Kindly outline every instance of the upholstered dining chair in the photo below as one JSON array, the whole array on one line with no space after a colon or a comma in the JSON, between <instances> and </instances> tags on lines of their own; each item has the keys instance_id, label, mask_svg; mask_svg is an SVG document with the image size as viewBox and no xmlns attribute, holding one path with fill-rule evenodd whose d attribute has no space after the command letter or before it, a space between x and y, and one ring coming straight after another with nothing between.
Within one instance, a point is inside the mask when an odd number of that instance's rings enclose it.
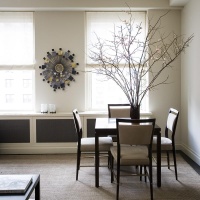
<instances>
[{"instance_id":1,"label":"upholstered dining chair","mask_svg":"<svg viewBox=\"0 0 200 200\"><path fill-rule=\"evenodd\" d=\"M167 156L167 165L169 170L170 168L170 159L169 152L171 151L173 154L174 165L175 171L175 176L177 181L178 179L177 168L176 157L175 142L175 138L176 128L178 120L179 115L179 111L173 108L170 108L168 114L167 121L165 129L165 136L163 137L161 137L161 151L166 152ZM155 135L153 138L153 142L152 149L155 150L156 150L157 144L157 139ZM162 166L164 166L163 164Z\"/></svg>"},{"instance_id":2,"label":"upholstered dining chair","mask_svg":"<svg viewBox=\"0 0 200 200\"><path fill-rule=\"evenodd\" d=\"M108 104L108 117L111 118L130 118L130 104ZM111 138L112 136L113 142L117 142L117 138L116 135L110 135Z\"/></svg>"},{"instance_id":3,"label":"upholstered dining chair","mask_svg":"<svg viewBox=\"0 0 200 200\"><path fill-rule=\"evenodd\" d=\"M93 137L83 138L83 132L80 115L79 114L77 109L75 109L71 112L73 112L73 116L76 132L78 137L77 148L77 157L76 176L76 180L78 180L78 176L80 168L80 167L84 167L80 165L81 160L81 156L82 154L95 153L95 138ZM108 165L110 165L110 148L113 144L112 139L111 137L100 137L99 140L99 152L103 154L108 154Z\"/></svg>"},{"instance_id":4,"label":"upholstered dining chair","mask_svg":"<svg viewBox=\"0 0 200 200\"><path fill-rule=\"evenodd\" d=\"M130 104L108 104L108 117L111 118L130 118Z\"/></svg>"},{"instance_id":5,"label":"upholstered dining chair","mask_svg":"<svg viewBox=\"0 0 200 200\"><path fill-rule=\"evenodd\" d=\"M150 190L151 200L153 199L153 195L152 172L152 144L153 134L155 123L155 119L124 119L116 118L117 134L117 146L111 146L111 182L115 181L114 180L114 175L116 178L116 199L119 200L119 190L121 171L120 173L121 166L144 166L145 171L144 174L139 174L142 172L139 168L135 168L137 172L135 175L142 176L148 176L150 184ZM114 161L117 163L117 168L116 173L114 169L113 169Z\"/></svg>"}]
</instances>

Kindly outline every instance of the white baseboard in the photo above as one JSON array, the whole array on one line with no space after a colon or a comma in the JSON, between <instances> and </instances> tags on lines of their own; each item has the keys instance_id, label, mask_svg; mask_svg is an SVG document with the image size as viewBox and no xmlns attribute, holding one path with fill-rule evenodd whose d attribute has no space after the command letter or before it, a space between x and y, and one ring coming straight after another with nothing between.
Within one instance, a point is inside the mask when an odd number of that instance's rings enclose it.
<instances>
[{"instance_id":1,"label":"white baseboard","mask_svg":"<svg viewBox=\"0 0 200 200\"><path fill-rule=\"evenodd\" d=\"M182 152L183 152L189 157L196 163L200 166L200 155L199 155L195 152L189 147L184 144L181 144L181 148Z\"/></svg>"},{"instance_id":2,"label":"white baseboard","mask_svg":"<svg viewBox=\"0 0 200 200\"><path fill-rule=\"evenodd\" d=\"M77 151L76 147L62 147L56 146L58 147L53 146L33 147L21 147L15 146L17 147L13 147L5 148L7 147L2 148L1 146L0 150L0 154L59 154L72 153L76 153Z\"/></svg>"},{"instance_id":3,"label":"white baseboard","mask_svg":"<svg viewBox=\"0 0 200 200\"><path fill-rule=\"evenodd\" d=\"M177 144L177 142L175 146L176 150L182 150L182 145L181 144Z\"/></svg>"},{"instance_id":4,"label":"white baseboard","mask_svg":"<svg viewBox=\"0 0 200 200\"><path fill-rule=\"evenodd\" d=\"M176 150L179 150L183 152L184 153L196 163L200 166L200 155L199 155L190 148L184 144L183 143L179 143L177 144L176 142Z\"/></svg>"},{"instance_id":5,"label":"white baseboard","mask_svg":"<svg viewBox=\"0 0 200 200\"><path fill-rule=\"evenodd\" d=\"M59 154L72 153L76 153L77 151L77 149L76 144L69 144L65 143L60 144L59 143L55 144L46 144L34 145L26 144L22 145L18 144L10 144L8 145L4 144L0 146L0 154ZM195 162L199 165L200 165L200 155L199 155L190 148L183 144L176 144L176 150L180 150L183 152Z\"/></svg>"}]
</instances>

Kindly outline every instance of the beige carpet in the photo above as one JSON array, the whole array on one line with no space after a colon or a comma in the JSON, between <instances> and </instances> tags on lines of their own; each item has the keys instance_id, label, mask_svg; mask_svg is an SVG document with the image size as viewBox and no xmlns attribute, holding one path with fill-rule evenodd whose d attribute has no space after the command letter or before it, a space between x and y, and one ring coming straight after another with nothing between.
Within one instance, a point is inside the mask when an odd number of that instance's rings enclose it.
<instances>
[{"instance_id":1,"label":"beige carpet","mask_svg":"<svg viewBox=\"0 0 200 200\"><path fill-rule=\"evenodd\" d=\"M76 155L72 154L63 154L61 155L0 155L0 174L27 174L31 173L36 174L40 174L41 182L41 199L44 200L111 200L115 199L115 191L116 185L110 183L110 173L107 167L100 167L100 187L95 189L94 169L93 167L85 168L81 168L79 175L79 181L75 180ZM200 176L186 163L182 157L178 154L178 171L179 181L175 181L174 170L169 170L166 168L162 168L162 187L157 189L156 182L156 170L154 167L154 200L200 200ZM120 200L143 200L150 199L149 183L141 182L139 181L139 177L127 177L121 179L122 184L120 187ZM87 160L86 163L92 163L93 159ZM33 194L31 198L35 198Z\"/></svg>"}]
</instances>

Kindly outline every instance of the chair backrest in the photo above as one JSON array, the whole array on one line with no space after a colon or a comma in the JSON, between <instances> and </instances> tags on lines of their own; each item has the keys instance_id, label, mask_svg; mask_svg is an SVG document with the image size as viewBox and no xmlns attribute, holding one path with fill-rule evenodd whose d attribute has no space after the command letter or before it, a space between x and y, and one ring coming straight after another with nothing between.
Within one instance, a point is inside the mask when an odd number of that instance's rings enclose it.
<instances>
[{"instance_id":1,"label":"chair backrest","mask_svg":"<svg viewBox=\"0 0 200 200\"><path fill-rule=\"evenodd\" d=\"M80 140L82 137L82 126L80 116L77 109L75 109L71 112L73 112L73 117L75 126L76 132L78 136L78 140Z\"/></svg>"},{"instance_id":2,"label":"chair backrest","mask_svg":"<svg viewBox=\"0 0 200 200\"><path fill-rule=\"evenodd\" d=\"M123 145L121 144L130 145L152 145L152 141L155 124L155 119L118 119L120 118L116 119L118 141L118 145Z\"/></svg>"},{"instance_id":3,"label":"chair backrest","mask_svg":"<svg viewBox=\"0 0 200 200\"><path fill-rule=\"evenodd\" d=\"M179 113L176 109L172 108L170 108L169 111L167 119L167 123L165 131L165 136L169 137L168 136L168 130L171 132L172 136L173 139L176 131L176 128L179 115Z\"/></svg>"},{"instance_id":4,"label":"chair backrest","mask_svg":"<svg viewBox=\"0 0 200 200\"><path fill-rule=\"evenodd\" d=\"M108 114L109 118L130 118L130 104L108 104Z\"/></svg>"}]
</instances>

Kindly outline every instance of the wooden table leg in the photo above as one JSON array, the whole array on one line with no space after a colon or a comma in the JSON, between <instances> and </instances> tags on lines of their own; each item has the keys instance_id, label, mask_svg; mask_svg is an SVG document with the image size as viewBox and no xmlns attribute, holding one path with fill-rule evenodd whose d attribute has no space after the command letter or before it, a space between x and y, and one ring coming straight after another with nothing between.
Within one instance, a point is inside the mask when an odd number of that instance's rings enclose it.
<instances>
[{"instance_id":1,"label":"wooden table leg","mask_svg":"<svg viewBox=\"0 0 200 200\"><path fill-rule=\"evenodd\" d=\"M99 138L97 134L95 134L95 186L98 187L99 187Z\"/></svg>"},{"instance_id":2,"label":"wooden table leg","mask_svg":"<svg viewBox=\"0 0 200 200\"><path fill-rule=\"evenodd\" d=\"M40 200L40 178L39 176L39 180L35 188L35 200Z\"/></svg>"},{"instance_id":3,"label":"wooden table leg","mask_svg":"<svg viewBox=\"0 0 200 200\"><path fill-rule=\"evenodd\" d=\"M161 132L157 133L157 187L161 187L161 133L159 133Z\"/></svg>"}]
</instances>

